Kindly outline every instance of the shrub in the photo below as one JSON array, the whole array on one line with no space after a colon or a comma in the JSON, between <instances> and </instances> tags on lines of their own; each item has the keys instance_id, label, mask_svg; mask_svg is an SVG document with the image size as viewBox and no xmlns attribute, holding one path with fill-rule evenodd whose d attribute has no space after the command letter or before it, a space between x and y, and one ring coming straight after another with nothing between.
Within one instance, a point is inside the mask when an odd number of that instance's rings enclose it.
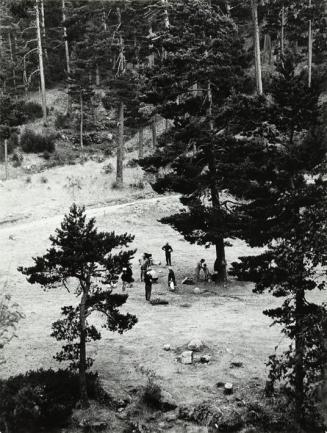
<instances>
[{"instance_id":1,"label":"shrub","mask_svg":"<svg viewBox=\"0 0 327 433\"><path fill-rule=\"evenodd\" d=\"M42 106L38 103L33 101L28 101L30 102L25 102L21 103L20 108L23 113L24 114L27 121L33 121L43 116Z\"/></svg>"},{"instance_id":2,"label":"shrub","mask_svg":"<svg viewBox=\"0 0 327 433\"><path fill-rule=\"evenodd\" d=\"M31 176L27 176L29 177L26 177L25 182L28 184L32 182Z\"/></svg>"},{"instance_id":3,"label":"shrub","mask_svg":"<svg viewBox=\"0 0 327 433\"><path fill-rule=\"evenodd\" d=\"M44 135L40 134L28 129L26 129L23 133L21 137L21 146L24 152L29 153L37 153L46 151L52 153L55 149L55 143L54 145L55 137L53 134Z\"/></svg>"},{"instance_id":4,"label":"shrub","mask_svg":"<svg viewBox=\"0 0 327 433\"><path fill-rule=\"evenodd\" d=\"M22 153L17 150L15 150L12 156L13 166L15 167L19 167L21 166L23 161L23 157Z\"/></svg>"},{"instance_id":5,"label":"shrub","mask_svg":"<svg viewBox=\"0 0 327 433\"><path fill-rule=\"evenodd\" d=\"M113 173L114 169L113 165L110 163L109 163L103 167L103 171L105 174L109 174Z\"/></svg>"},{"instance_id":6,"label":"shrub","mask_svg":"<svg viewBox=\"0 0 327 433\"><path fill-rule=\"evenodd\" d=\"M42 156L45 160L49 160L51 156L51 155L47 150L45 151L44 151Z\"/></svg>"},{"instance_id":7,"label":"shrub","mask_svg":"<svg viewBox=\"0 0 327 433\"><path fill-rule=\"evenodd\" d=\"M54 125L56 129L68 129L70 126L70 117L65 114L59 112L56 117Z\"/></svg>"},{"instance_id":8,"label":"shrub","mask_svg":"<svg viewBox=\"0 0 327 433\"><path fill-rule=\"evenodd\" d=\"M141 179L139 180L135 181L137 182L130 183L130 187L132 188L139 189L144 189L145 187L144 183Z\"/></svg>"},{"instance_id":9,"label":"shrub","mask_svg":"<svg viewBox=\"0 0 327 433\"><path fill-rule=\"evenodd\" d=\"M48 181L48 180L46 176L42 176L40 179L40 182L44 184L49 182Z\"/></svg>"},{"instance_id":10,"label":"shrub","mask_svg":"<svg viewBox=\"0 0 327 433\"><path fill-rule=\"evenodd\" d=\"M159 409L161 405L161 390L160 386L156 382L156 376L155 372L149 369L141 368L140 372L147 377L147 382L143 389L141 397L141 402L153 409Z\"/></svg>"},{"instance_id":11,"label":"shrub","mask_svg":"<svg viewBox=\"0 0 327 433\"><path fill-rule=\"evenodd\" d=\"M7 431L1 424L7 425L9 432L26 433L38 431L45 428L64 426L74 407L79 399L80 392L78 375L66 370L42 370L32 371L0 381L0 431ZM88 392L91 398L96 398L99 385L96 374L88 373L87 378Z\"/></svg>"},{"instance_id":12,"label":"shrub","mask_svg":"<svg viewBox=\"0 0 327 433\"><path fill-rule=\"evenodd\" d=\"M138 166L137 160L133 159L132 159L128 161L127 160L126 167L129 168L134 168Z\"/></svg>"}]
</instances>

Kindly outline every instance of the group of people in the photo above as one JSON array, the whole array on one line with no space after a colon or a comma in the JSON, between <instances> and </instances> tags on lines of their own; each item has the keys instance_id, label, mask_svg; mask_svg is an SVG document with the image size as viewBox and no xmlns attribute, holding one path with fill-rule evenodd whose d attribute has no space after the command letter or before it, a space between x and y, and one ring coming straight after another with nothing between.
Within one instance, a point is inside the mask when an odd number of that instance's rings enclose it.
<instances>
[{"instance_id":1,"label":"group of people","mask_svg":"<svg viewBox=\"0 0 327 433\"><path fill-rule=\"evenodd\" d=\"M146 301L151 301L152 284L158 281L158 275L151 265L153 265L152 254L144 253L142 257L139 261L140 267L140 279L145 285L145 297ZM171 253L174 251L168 242L161 248L165 253L166 264L168 267L168 289L175 292L176 286L176 281L175 274L171 266ZM204 259L203 258L196 264L195 274L195 278L198 283L202 272L204 281L216 281L218 274L215 262L214 271L211 275ZM132 284L134 281L131 268L128 266L124 268L121 278L123 283L122 287L122 291L125 291L127 286Z\"/></svg>"}]
</instances>

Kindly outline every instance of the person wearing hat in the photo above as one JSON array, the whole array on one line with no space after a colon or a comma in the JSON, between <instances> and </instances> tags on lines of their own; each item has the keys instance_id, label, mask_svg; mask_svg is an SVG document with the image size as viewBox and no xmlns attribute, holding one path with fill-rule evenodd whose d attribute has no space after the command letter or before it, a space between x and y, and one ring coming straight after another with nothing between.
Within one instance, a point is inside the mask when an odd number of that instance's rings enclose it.
<instances>
[{"instance_id":1,"label":"person wearing hat","mask_svg":"<svg viewBox=\"0 0 327 433\"><path fill-rule=\"evenodd\" d=\"M131 286L133 281L134 281L131 267L129 266L125 267L124 266L123 271L121 277L123 283L122 286L122 291L124 292L126 289L127 285L129 285Z\"/></svg>"}]
</instances>

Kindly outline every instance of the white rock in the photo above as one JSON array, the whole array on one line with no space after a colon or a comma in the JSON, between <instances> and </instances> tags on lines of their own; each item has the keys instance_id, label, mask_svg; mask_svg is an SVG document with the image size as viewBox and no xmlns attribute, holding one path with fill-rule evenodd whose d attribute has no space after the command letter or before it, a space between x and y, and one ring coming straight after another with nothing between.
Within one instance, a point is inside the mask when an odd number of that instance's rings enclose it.
<instances>
[{"instance_id":1,"label":"white rock","mask_svg":"<svg viewBox=\"0 0 327 433\"><path fill-rule=\"evenodd\" d=\"M204 344L201 339L197 338L193 338L188 344L188 346L187 346L190 351L194 351L198 352L202 350L204 345Z\"/></svg>"},{"instance_id":2,"label":"white rock","mask_svg":"<svg viewBox=\"0 0 327 433\"><path fill-rule=\"evenodd\" d=\"M164 350L166 351L170 351L171 349L171 348L170 344L165 344L163 347Z\"/></svg>"},{"instance_id":3,"label":"white rock","mask_svg":"<svg viewBox=\"0 0 327 433\"><path fill-rule=\"evenodd\" d=\"M182 364L192 364L193 362L193 351L188 351L190 350L186 351L185 351L181 354L180 359Z\"/></svg>"},{"instance_id":4,"label":"white rock","mask_svg":"<svg viewBox=\"0 0 327 433\"><path fill-rule=\"evenodd\" d=\"M233 392L233 384L231 383L227 383L229 382L225 383L224 389L224 393L227 394L232 394Z\"/></svg>"},{"instance_id":5,"label":"white rock","mask_svg":"<svg viewBox=\"0 0 327 433\"><path fill-rule=\"evenodd\" d=\"M201 289L197 287L195 287L193 291L194 294L200 294L201 293Z\"/></svg>"}]
</instances>

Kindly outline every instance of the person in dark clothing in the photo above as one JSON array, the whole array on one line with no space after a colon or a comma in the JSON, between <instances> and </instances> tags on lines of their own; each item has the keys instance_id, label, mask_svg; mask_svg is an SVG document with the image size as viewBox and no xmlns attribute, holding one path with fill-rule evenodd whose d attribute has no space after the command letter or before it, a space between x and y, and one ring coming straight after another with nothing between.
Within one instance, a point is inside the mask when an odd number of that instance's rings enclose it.
<instances>
[{"instance_id":1,"label":"person in dark clothing","mask_svg":"<svg viewBox=\"0 0 327 433\"><path fill-rule=\"evenodd\" d=\"M172 268L169 268L168 277L168 288L171 290L175 290L176 286L176 281L174 272Z\"/></svg>"},{"instance_id":2,"label":"person in dark clothing","mask_svg":"<svg viewBox=\"0 0 327 433\"><path fill-rule=\"evenodd\" d=\"M162 251L163 250L165 251L166 265L169 266L171 265L171 252L173 252L173 250L171 246L170 246L168 242L162 247Z\"/></svg>"},{"instance_id":3,"label":"person in dark clothing","mask_svg":"<svg viewBox=\"0 0 327 433\"><path fill-rule=\"evenodd\" d=\"M125 291L127 285L131 285L134 281L131 267L130 266L126 266L128 267L123 268L123 271L121 277L123 283L122 287L122 291Z\"/></svg>"},{"instance_id":4,"label":"person in dark clothing","mask_svg":"<svg viewBox=\"0 0 327 433\"><path fill-rule=\"evenodd\" d=\"M150 273L148 272L146 272L144 276L145 288L145 297L146 301L150 301L151 297L152 285L152 277Z\"/></svg>"}]
</instances>

